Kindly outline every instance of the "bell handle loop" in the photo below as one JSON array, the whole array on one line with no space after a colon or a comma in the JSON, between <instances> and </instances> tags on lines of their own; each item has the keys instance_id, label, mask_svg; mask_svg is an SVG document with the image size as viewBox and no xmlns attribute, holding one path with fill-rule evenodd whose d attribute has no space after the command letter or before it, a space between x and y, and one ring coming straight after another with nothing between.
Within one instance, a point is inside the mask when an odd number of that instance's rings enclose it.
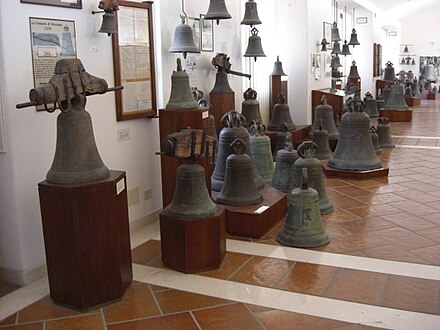
<instances>
[{"instance_id":1,"label":"bell handle loop","mask_svg":"<svg viewBox=\"0 0 440 330\"><path fill-rule=\"evenodd\" d=\"M304 159L313 158L316 156L318 147L317 144L311 141L306 141L302 143L301 144L297 150L297 154L302 158Z\"/></svg>"},{"instance_id":2,"label":"bell handle loop","mask_svg":"<svg viewBox=\"0 0 440 330\"><path fill-rule=\"evenodd\" d=\"M65 113L71 110L71 103L68 91L68 88L66 79L63 76L63 81L65 96L65 98L67 105L65 108L62 106L62 102L59 97L59 93L58 92L57 100L60 110Z\"/></svg>"},{"instance_id":3,"label":"bell handle loop","mask_svg":"<svg viewBox=\"0 0 440 330\"><path fill-rule=\"evenodd\" d=\"M306 167L303 167L302 170L302 177L301 190L307 190L308 188L308 172Z\"/></svg>"}]
</instances>

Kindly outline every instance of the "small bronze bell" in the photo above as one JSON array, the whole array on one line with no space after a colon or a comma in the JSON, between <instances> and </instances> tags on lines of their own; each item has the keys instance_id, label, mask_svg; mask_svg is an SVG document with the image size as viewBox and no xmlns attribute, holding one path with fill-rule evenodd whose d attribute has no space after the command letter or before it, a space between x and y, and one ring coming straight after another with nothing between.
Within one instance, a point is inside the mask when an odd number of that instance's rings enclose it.
<instances>
[{"instance_id":1,"label":"small bronze bell","mask_svg":"<svg viewBox=\"0 0 440 330\"><path fill-rule=\"evenodd\" d=\"M412 89L411 87L412 83L410 83L405 87L405 91L404 96L406 100L407 98L411 99L413 98Z\"/></svg>"},{"instance_id":2,"label":"small bronze bell","mask_svg":"<svg viewBox=\"0 0 440 330\"><path fill-rule=\"evenodd\" d=\"M244 100L242 103L242 109L241 114L246 118L245 127L250 131L251 121L257 121L262 122L262 119L260 111L260 103L256 100L257 92L251 88L249 88L243 93Z\"/></svg>"},{"instance_id":3,"label":"small bronze bell","mask_svg":"<svg viewBox=\"0 0 440 330\"><path fill-rule=\"evenodd\" d=\"M208 11L204 17L204 19L212 20L216 20L218 26L220 20L227 19L231 19L232 17L229 13L226 7L225 0L210 0Z\"/></svg>"},{"instance_id":4,"label":"small bronze bell","mask_svg":"<svg viewBox=\"0 0 440 330\"><path fill-rule=\"evenodd\" d=\"M336 142L339 138L339 133L336 127L334 119L333 107L327 104L327 96L323 95L321 99L321 104L315 107L315 111L313 124L309 136L312 137L314 133L314 131L319 130L319 126L322 125L322 128L328 132L328 139L331 141L335 141L334 144L336 144Z\"/></svg>"},{"instance_id":5,"label":"small bronze bell","mask_svg":"<svg viewBox=\"0 0 440 330\"><path fill-rule=\"evenodd\" d=\"M376 106L378 110L380 110L384 108L385 102L385 101L382 94L378 96L376 100Z\"/></svg>"},{"instance_id":6,"label":"small bronze bell","mask_svg":"<svg viewBox=\"0 0 440 330\"><path fill-rule=\"evenodd\" d=\"M350 68L350 72L348 76L348 79L351 80L360 79L361 77L360 78L357 68L356 63L357 62L353 61L351 66Z\"/></svg>"},{"instance_id":7,"label":"small bronze bell","mask_svg":"<svg viewBox=\"0 0 440 330\"><path fill-rule=\"evenodd\" d=\"M276 163L271 185L275 188L285 193L289 193L291 182L292 184L294 169L294 163L299 157L297 153L293 148L292 143L291 134L289 133L285 138L285 148L278 151L276 155Z\"/></svg>"},{"instance_id":8,"label":"small bronze bell","mask_svg":"<svg viewBox=\"0 0 440 330\"><path fill-rule=\"evenodd\" d=\"M341 41L341 39L339 33L339 32L336 21L332 24L331 33L331 41L333 42L337 41Z\"/></svg>"},{"instance_id":9,"label":"small bronze bell","mask_svg":"<svg viewBox=\"0 0 440 330\"><path fill-rule=\"evenodd\" d=\"M293 136L288 132L288 128L286 123L281 123L280 128L275 137L275 143L274 148L272 153L273 155L273 161L277 160L276 159L276 155L278 151L284 149L286 144L286 136L288 135Z\"/></svg>"},{"instance_id":10,"label":"small bronze bell","mask_svg":"<svg viewBox=\"0 0 440 330\"><path fill-rule=\"evenodd\" d=\"M102 24L98 32L103 33L107 33L109 37L110 35L118 32L116 28L115 21L115 17L113 11L109 11L111 12L105 12L103 16L103 19Z\"/></svg>"},{"instance_id":11,"label":"small bronze bell","mask_svg":"<svg viewBox=\"0 0 440 330\"><path fill-rule=\"evenodd\" d=\"M332 156L332 152L330 148L328 136L328 132L327 131L322 129L322 125L319 125L319 130L315 130L314 132L312 141L316 144L318 148L317 152L315 156L317 159L322 160L328 159Z\"/></svg>"},{"instance_id":12,"label":"small bronze bell","mask_svg":"<svg viewBox=\"0 0 440 330\"><path fill-rule=\"evenodd\" d=\"M396 78L395 71L393 65L390 61L388 61L384 70L383 79L383 80L394 81Z\"/></svg>"},{"instance_id":13,"label":"small bronze bell","mask_svg":"<svg viewBox=\"0 0 440 330\"><path fill-rule=\"evenodd\" d=\"M286 100L285 96L280 92L277 97L277 102L274 107L272 118L267 128L271 131L279 131L282 123L286 123L288 130L295 130L296 128L295 124L294 124L290 114L289 106L286 104Z\"/></svg>"},{"instance_id":14,"label":"small bronze bell","mask_svg":"<svg viewBox=\"0 0 440 330\"><path fill-rule=\"evenodd\" d=\"M414 96L415 97L416 97L420 98L422 94L420 90L420 89L417 79L414 79L412 85L412 92Z\"/></svg>"},{"instance_id":15,"label":"small bronze bell","mask_svg":"<svg viewBox=\"0 0 440 330\"><path fill-rule=\"evenodd\" d=\"M254 57L254 61L256 61L258 56L259 57L266 57L266 56L263 50L261 42L261 37L258 36L258 30L254 26L251 30L251 35L249 38L247 49L244 55L242 56L247 57Z\"/></svg>"},{"instance_id":16,"label":"small bronze bell","mask_svg":"<svg viewBox=\"0 0 440 330\"><path fill-rule=\"evenodd\" d=\"M257 4L254 0L248 0L245 4L245 14L243 19L241 23L239 24L244 25L249 25L252 27L253 25L257 25L262 23L258 17Z\"/></svg>"},{"instance_id":17,"label":"small bronze bell","mask_svg":"<svg viewBox=\"0 0 440 330\"><path fill-rule=\"evenodd\" d=\"M199 48L195 45L193 31L189 25L185 23L186 16L181 16L181 23L176 27L175 32L173 44L168 51L170 53L182 53L184 59L186 59L187 53L200 53Z\"/></svg>"},{"instance_id":18,"label":"small bronze bell","mask_svg":"<svg viewBox=\"0 0 440 330\"><path fill-rule=\"evenodd\" d=\"M385 104L384 109L389 110L408 110L408 106L406 103L404 95L404 88L400 81L396 79L394 84L391 86L391 90Z\"/></svg>"},{"instance_id":19,"label":"small bronze bell","mask_svg":"<svg viewBox=\"0 0 440 330\"><path fill-rule=\"evenodd\" d=\"M378 123L376 132L378 136L380 148L394 148L395 146L392 140L390 123L390 119L385 117L381 117L377 119Z\"/></svg>"},{"instance_id":20,"label":"small bronze bell","mask_svg":"<svg viewBox=\"0 0 440 330\"><path fill-rule=\"evenodd\" d=\"M370 133L373 146L374 152L375 150L376 155L381 155L382 153L382 151L379 142L379 138L377 133L377 129L373 126L371 126L370 129Z\"/></svg>"},{"instance_id":21,"label":"small bronze bell","mask_svg":"<svg viewBox=\"0 0 440 330\"><path fill-rule=\"evenodd\" d=\"M379 112L377 108L377 103L373 96L370 92L367 92L365 95L364 99L365 107L365 113L369 115L370 118L379 117Z\"/></svg>"},{"instance_id":22,"label":"small bronze bell","mask_svg":"<svg viewBox=\"0 0 440 330\"><path fill-rule=\"evenodd\" d=\"M341 54L345 56L347 55L351 55L351 53L349 49L349 44L348 46L346 39L344 42L344 45L343 45Z\"/></svg>"},{"instance_id":23,"label":"small bronze bell","mask_svg":"<svg viewBox=\"0 0 440 330\"><path fill-rule=\"evenodd\" d=\"M237 206L246 206L261 203L263 200L261 193L257 191L252 172L253 164L251 159L248 154L244 154L246 147L246 143L242 140L238 138L233 141L230 146L233 151L233 154L229 155L226 160L226 165L225 180L216 200L218 204Z\"/></svg>"},{"instance_id":24,"label":"small bronze bell","mask_svg":"<svg viewBox=\"0 0 440 330\"><path fill-rule=\"evenodd\" d=\"M179 57L177 60L177 71L173 71L172 78L171 76L172 83L170 99L166 105L166 109L178 110L189 109L193 109L198 107L197 102L194 100L190 86L188 74L182 69L181 61Z\"/></svg>"},{"instance_id":25,"label":"small bronze bell","mask_svg":"<svg viewBox=\"0 0 440 330\"><path fill-rule=\"evenodd\" d=\"M260 175L264 179L265 183L270 184L272 180L274 169L274 165L271 152L271 142L269 137L264 134L266 129L266 127L258 121L256 121L251 126L250 147L251 155L255 166Z\"/></svg>"},{"instance_id":26,"label":"small bronze bell","mask_svg":"<svg viewBox=\"0 0 440 330\"><path fill-rule=\"evenodd\" d=\"M277 56L277 60L274 62L274 66L273 71L271 75L274 76L286 76L286 75L283 70L282 66L282 62L280 61L279 60L279 56Z\"/></svg>"},{"instance_id":27,"label":"small bronze bell","mask_svg":"<svg viewBox=\"0 0 440 330\"><path fill-rule=\"evenodd\" d=\"M335 41L333 44L333 46L331 54L337 55L342 54L342 51L341 50L339 41Z\"/></svg>"},{"instance_id":28,"label":"small bronze bell","mask_svg":"<svg viewBox=\"0 0 440 330\"><path fill-rule=\"evenodd\" d=\"M284 228L278 235L276 239L280 243L287 246L308 248L313 247L318 247L329 243L330 240L324 229L319 210L319 203L318 192L314 189L308 187L307 169L303 167L302 172L301 186L292 190L288 195L288 211Z\"/></svg>"},{"instance_id":29,"label":"small bronze bell","mask_svg":"<svg viewBox=\"0 0 440 330\"><path fill-rule=\"evenodd\" d=\"M354 47L356 46L354 45L360 45L360 44L357 38L357 34L355 29L353 27L350 40L348 44L349 45L350 45Z\"/></svg>"},{"instance_id":30,"label":"small bronze bell","mask_svg":"<svg viewBox=\"0 0 440 330\"><path fill-rule=\"evenodd\" d=\"M324 181L321 162L315 157L317 152L318 146L313 142L309 141L305 141L298 147L297 152L300 158L295 161L294 166L294 173L291 188L297 188L301 186L302 169L306 167L309 175L309 186L317 191L319 196L319 209L321 214L326 214L334 211L334 207L327 195Z\"/></svg>"}]
</instances>

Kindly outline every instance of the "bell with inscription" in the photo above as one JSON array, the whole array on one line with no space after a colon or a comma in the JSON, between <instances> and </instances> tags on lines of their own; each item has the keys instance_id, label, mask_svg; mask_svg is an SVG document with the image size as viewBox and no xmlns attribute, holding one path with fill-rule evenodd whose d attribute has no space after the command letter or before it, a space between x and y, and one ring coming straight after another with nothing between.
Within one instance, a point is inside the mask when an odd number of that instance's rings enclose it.
<instances>
[{"instance_id":1,"label":"bell with inscription","mask_svg":"<svg viewBox=\"0 0 440 330\"><path fill-rule=\"evenodd\" d=\"M377 119L378 124L376 133L377 133L379 141L379 144L381 148L394 148L395 146L392 140L390 123L390 119L385 117L381 117Z\"/></svg>"},{"instance_id":2,"label":"bell with inscription","mask_svg":"<svg viewBox=\"0 0 440 330\"><path fill-rule=\"evenodd\" d=\"M271 185L275 188L287 194L290 190L290 186L293 180L294 164L299 157L297 153L293 148L292 143L291 134L289 133L285 138L285 148L278 151L276 155L276 163Z\"/></svg>"},{"instance_id":3,"label":"bell with inscription","mask_svg":"<svg viewBox=\"0 0 440 330\"><path fill-rule=\"evenodd\" d=\"M219 204L235 206L246 206L261 203L263 200L261 193L257 191L252 173L253 163L249 155L245 154L246 144L242 139L238 138L232 142L230 146L233 151L226 159L226 164L225 181L217 197L216 202Z\"/></svg>"},{"instance_id":4,"label":"bell with inscription","mask_svg":"<svg viewBox=\"0 0 440 330\"><path fill-rule=\"evenodd\" d=\"M339 138L339 133L335 123L333 107L327 103L327 96L323 95L321 98L321 104L315 107L314 119L310 134L308 136L313 137L314 132L318 130L321 124L322 128L328 132L328 137L329 141L335 141L334 144L336 144L336 142Z\"/></svg>"},{"instance_id":5,"label":"bell with inscription","mask_svg":"<svg viewBox=\"0 0 440 330\"><path fill-rule=\"evenodd\" d=\"M195 101L190 87L189 78L188 74L182 68L181 61L179 57L177 60L177 70L173 72L171 79L172 81L171 93L170 98L166 106L166 109L176 110L193 109L198 108L197 102Z\"/></svg>"},{"instance_id":6,"label":"bell with inscription","mask_svg":"<svg viewBox=\"0 0 440 330\"><path fill-rule=\"evenodd\" d=\"M389 61L388 61L384 70L383 79L384 80L392 81L393 82L396 78L395 71L393 65L394 64Z\"/></svg>"},{"instance_id":7,"label":"bell with inscription","mask_svg":"<svg viewBox=\"0 0 440 330\"><path fill-rule=\"evenodd\" d=\"M286 99L283 93L279 93L277 97L277 102L274 107L274 111L270 122L267 128L270 131L279 131L282 123L286 123L288 130L296 130L296 127L291 117L289 107L286 103Z\"/></svg>"},{"instance_id":8,"label":"bell with inscription","mask_svg":"<svg viewBox=\"0 0 440 330\"><path fill-rule=\"evenodd\" d=\"M377 108L377 103L373 96L370 92L367 92L365 95L364 99L365 107L365 113L369 115L371 117L369 118L379 117L379 112Z\"/></svg>"},{"instance_id":9,"label":"bell with inscription","mask_svg":"<svg viewBox=\"0 0 440 330\"><path fill-rule=\"evenodd\" d=\"M360 171L378 169L382 167L381 163L374 150L371 139L370 132L370 119L368 115L363 112L363 108L364 102L358 98L357 97L346 102L350 110L341 117L340 137L334 153L328 162L328 166L332 168L341 170Z\"/></svg>"},{"instance_id":10,"label":"bell with inscription","mask_svg":"<svg viewBox=\"0 0 440 330\"><path fill-rule=\"evenodd\" d=\"M245 117L246 121L244 125L250 131L251 123L253 121L257 121L261 123L262 119L260 111L260 103L256 100L257 92L251 88L249 88L243 93L244 99L242 103L242 109L241 114Z\"/></svg>"},{"instance_id":11,"label":"bell with inscription","mask_svg":"<svg viewBox=\"0 0 440 330\"><path fill-rule=\"evenodd\" d=\"M328 132L325 130L323 130L321 125L320 124L319 130L315 130L314 132L312 141L319 147L315 156L317 159L322 160L328 159L332 156L332 152L330 148L328 136Z\"/></svg>"},{"instance_id":12,"label":"bell with inscription","mask_svg":"<svg viewBox=\"0 0 440 330\"><path fill-rule=\"evenodd\" d=\"M271 151L271 142L269 137L265 135L265 126L258 121L256 121L251 125L250 132L251 130L250 143L250 147L251 155L257 170L265 182L265 183L270 184L272 180L274 170L274 166Z\"/></svg>"},{"instance_id":13,"label":"bell with inscription","mask_svg":"<svg viewBox=\"0 0 440 330\"><path fill-rule=\"evenodd\" d=\"M302 172L300 188L293 189L288 195L288 211L284 228L278 235L276 239L279 243L287 246L308 248L321 246L329 243L330 239L326 233L324 228L319 209L319 200L318 193L315 189L308 187L308 181L307 168L303 168Z\"/></svg>"},{"instance_id":14,"label":"bell with inscription","mask_svg":"<svg viewBox=\"0 0 440 330\"><path fill-rule=\"evenodd\" d=\"M384 109L387 110L408 110L408 106L406 103L404 95L404 88L400 81L396 79L394 84L391 87L390 95L389 96L385 104Z\"/></svg>"},{"instance_id":15,"label":"bell with inscription","mask_svg":"<svg viewBox=\"0 0 440 330\"><path fill-rule=\"evenodd\" d=\"M372 126L370 128L370 133L373 146L374 150L376 153L376 155L381 155L382 153L382 151L380 145L376 127Z\"/></svg>"},{"instance_id":16,"label":"bell with inscription","mask_svg":"<svg viewBox=\"0 0 440 330\"><path fill-rule=\"evenodd\" d=\"M309 175L309 186L317 191L319 196L319 209L321 214L326 214L334 211L334 207L327 195L324 182L321 162L315 157L317 152L318 146L313 142L309 141L305 141L298 147L297 152L300 158L295 161L294 166L294 173L291 188L296 188L301 187L302 168L306 167Z\"/></svg>"}]
</instances>

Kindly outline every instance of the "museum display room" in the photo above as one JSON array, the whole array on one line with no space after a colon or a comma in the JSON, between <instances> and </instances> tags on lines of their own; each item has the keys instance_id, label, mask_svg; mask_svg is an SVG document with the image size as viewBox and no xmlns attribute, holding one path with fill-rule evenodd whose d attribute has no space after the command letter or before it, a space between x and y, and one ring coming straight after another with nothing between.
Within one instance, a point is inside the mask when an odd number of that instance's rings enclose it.
<instances>
[{"instance_id":1,"label":"museum display room","mask_svg":"<svg viewBox=\"0 0 440 330\"><path fill-rule=\"evenodd\" d=\"M158 0L154 1L100 0L2 0L0 10L0 329L440 329L440 148L440 38L438 28L440 5L439 0L239 0Z\"/></svg>"}]
</instances>

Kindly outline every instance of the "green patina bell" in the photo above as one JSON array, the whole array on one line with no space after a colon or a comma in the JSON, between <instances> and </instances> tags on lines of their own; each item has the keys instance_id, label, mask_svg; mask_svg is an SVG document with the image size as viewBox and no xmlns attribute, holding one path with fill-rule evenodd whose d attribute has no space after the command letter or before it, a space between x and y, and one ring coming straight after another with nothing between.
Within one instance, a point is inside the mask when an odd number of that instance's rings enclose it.
<instances>
[{"instance_id":1,"label":"green patina bell","mask_svg":"<svg viewBox=\"0 0 440 330\"><path fill-rule=\"evenodd\" d=\"M369 115L370 118L379 117L379 113L376 100L374 98L370 92L367 92L365 95L364 99L365 107L365 113Z\"/></svg>"},{"instance_id":2,"label":"green patina bell","mask_svg":"<svg viewBox=\"0 0 440 330\"><path fill-rule=\"evenodd\" d=\"M319 210L319 201L318 192L314 189L308 187L307 168L302 169L301 187L293 189L288 196L288 211L286 219L286 223L283 229L276 238L278 242L284 245L294 247L302 247L306 248L313 247L318 247L327 244L330 240L324 229Z\"/></svg>"},{"instance_id":3,"label":"green patina bell","mask_svg":"<svg viewBox=\"0 0 440 330\"><path fill-rule=\"evenodd\" d=\"M272 180L274 169L274 165L271 152L271 142L269 137L264 134L266 129L265 125L261 124L258 120L250 127L251 132L250 141L250 147L251 155L257 170L265 182L265 183L270 184Z\"/></svg>"},{"instance_id":4,"label":"green patina bell","mask_svg":"<svg viewBox=\"0 0 440 330\"><path fill-rule=\"evenodd\" d=\"M198 107L197 103L194 99L190 86L188 74L182 69L181 61L179 57L177 60L177 70L173 72L171 79L172 83L170 98L166 106L166 109L176 110L193 109Z\"/></svg>"},{"instance_id":5,"label":"green patina bell","mask_svg":"<svg viewBox=\"0 0 440 330\"><path fill-rule=\"evenodd\" d=\"M271 185L275 188L285 193L289 193L291 183L293 179L294 164L298 157L297 151L293 149L292 142L292 136L290 133L285 136L285 145L284 149L279 150L276 155L276 163Z\"/></svg>"},{"instance_id":6,"label":"green patina bell","mask_svg":"<svg viewBox=\"0 0 440 330\"><path fill-rule=\"evenodd\" d=\"M252 121L256 122L257 121L262 122L262 119L260 111L260 105L257 99L257 92L251 88L249 88L243 93L244 99L242 103L242 109L241 114L246 118L246 122L244 126L250 131Z\"/></svg>"}]
</instances>

